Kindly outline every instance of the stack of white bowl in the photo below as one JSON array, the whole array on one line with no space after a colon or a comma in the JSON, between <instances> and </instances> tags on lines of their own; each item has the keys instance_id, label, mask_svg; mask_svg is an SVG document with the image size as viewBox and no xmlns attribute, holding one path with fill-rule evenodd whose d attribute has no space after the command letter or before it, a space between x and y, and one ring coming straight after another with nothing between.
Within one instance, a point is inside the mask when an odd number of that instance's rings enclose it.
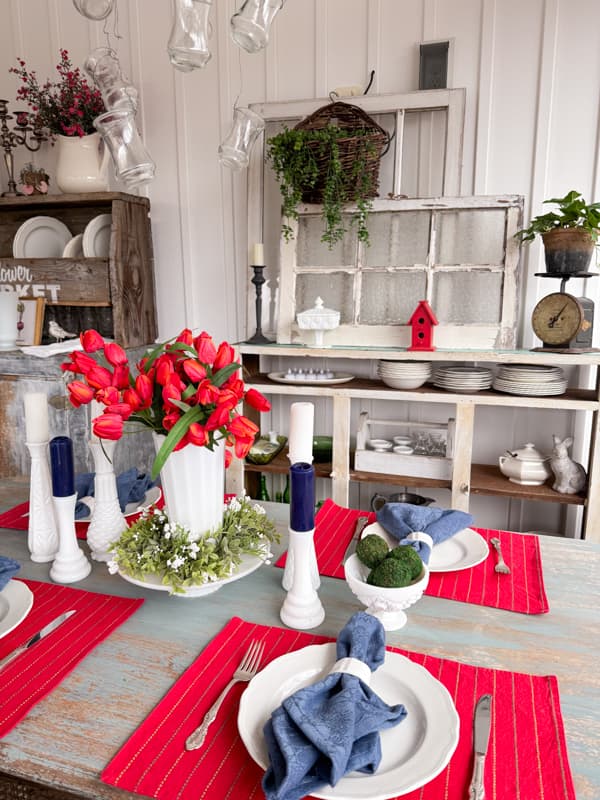
<instances>
[{"instance_id":1,"label":"stack of white bowl","mask_svg":"<svg viewBox=\"0 0 600 800\"><path fill-rule=\"evenodd\" d=\"M423 385L430 377L432 373L432 366L431 362L410 361L396 361L380 360L377 367L379 378L388 386L399 389L414 389Z\"/></svg>"},{"instance_id":2,"label":"stack of white bowl","mask_svg":"<svg viewBox=\"0 0 600 800\"><path fill-rule=\"evenodd\" d=\"M467 393L471 393L491 388L493 378L493 374L490 369L470 366L449 366L447 367L437 367L434 378L434 385L439 388L452 392Z\"/></svg>"}]
</instances>

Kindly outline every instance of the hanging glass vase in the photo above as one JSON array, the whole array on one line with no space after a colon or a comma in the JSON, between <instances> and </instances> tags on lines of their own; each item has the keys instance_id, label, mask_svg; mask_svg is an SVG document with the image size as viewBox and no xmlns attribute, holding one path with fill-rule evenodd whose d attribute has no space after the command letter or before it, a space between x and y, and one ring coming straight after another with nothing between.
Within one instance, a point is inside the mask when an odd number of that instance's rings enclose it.
<instances>
[{"instance_id":1,"label":"hanging glass vase","mask_svg":"<svg viewBox=\"0 0 600 800\"><path fill-rule=\"evenodd\" d=\"M73 0L73 4L80 14L89 19L96 21L104 19L110 14L113 9L115 0Z\"/></svg>"},{"instance_id":2,"label":"hanging glass vase","mask_svg":"<svg viewBox=\"0 0 600 800\"><path fill-rule=\"evenodd\" d=\"M116 52L109 47L99 47L91 52L84 63L84 70L101 92L106 109L111 110L119 108L132 108L134 113L137 109L138 101L138 93L136 88L123 76Z\"/></svg>"},{"instance_id":3,"label":"hanging glass vase","mask_svg":"<svg viewBox=\"0 0 600 800\"><path fill-rule=\"evenodd\" d=\"M133 110L121 108L108 111L94 119L94 125L101 134L113 160L116 176L123 181L128 189L136 187L153 180L155 172L155 165L148 153L143 143L136 127Z\"/></svg>"},{"instance_id":4,"label":"hanging glass vase","mask_svg":"<svg viewBox=\"0 0 600 800\"><path fill-rule=\"evenodd\" d=\"M236 43L249 53L257 53L268 45L270 28L273 20L286 0L245 0L239 10L231 19L231 36Z\"/></svg>"},{"instance_id":5,"label":"hanging glass vase","mask_svg":"<svg viewBox=\"0 0 600 800\"><path fill-rule=\"evenodd\" d=\"M208 47L209 21L209 14L213 0L175 0L175 15L167 47L168 54L172 65L183 72L189 72L194 69L204 67L212 57Z\"/></svg>"},{"instance_id":6,"label":"hanging glass vase","mask_svg":"<svg viewBox=\"0 0 600 800\"><path fill-rule=\"evenodd\" d=\"M264 131L265 125L263 118L259 115L246 107L238 107L233 110L234 114L232 125L226 137L220 146L218 151L221 164L237 171L248 166L250 151L258 135Z\"/></svg>"}]
</instances>

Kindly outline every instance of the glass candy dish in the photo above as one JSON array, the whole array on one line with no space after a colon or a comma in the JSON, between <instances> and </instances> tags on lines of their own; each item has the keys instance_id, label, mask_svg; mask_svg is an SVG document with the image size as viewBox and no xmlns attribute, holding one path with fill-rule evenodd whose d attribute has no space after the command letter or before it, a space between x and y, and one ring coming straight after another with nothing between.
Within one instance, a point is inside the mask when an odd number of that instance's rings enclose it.
<instances>
[{"instance_id":1,"label":"glass candy dish","mask_svg":"<svg viewBox=\"0 0 600 800\"><path fill-rule=\"evenodd\" d=\"M312 346L319 347L324 347L323 338L324 332L332 330L338 327L340 322L340 312L323 306L323 300L318 296L313 307L297 314L297 323L300 330L309 330L314 332L314 341Z\"/></svg>"}]
</instances>

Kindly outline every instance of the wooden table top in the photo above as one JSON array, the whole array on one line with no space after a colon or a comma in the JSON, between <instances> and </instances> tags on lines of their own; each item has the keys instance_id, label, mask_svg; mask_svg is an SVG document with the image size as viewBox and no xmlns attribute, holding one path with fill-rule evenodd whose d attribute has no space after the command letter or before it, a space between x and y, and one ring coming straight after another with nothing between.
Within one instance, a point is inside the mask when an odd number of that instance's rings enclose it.
<instances>
[{"instance_id":1,"label":"wooden table top","mask_svg":"<svg viewBox=\"0 0 600 800\"><path fill-rule=\"evenodd\" d=\"M94 563L92 574L75 587L123 596L146 597L145 605L79 664L69 676L0 742L0 788L2 776L54 788L88 800L115 800L137 796L104 784L98 779L102 769L219 629L234 615L263 624L282 625L278 614L285 595L281 586L282 570L267 565L242 580L228 585L214 594L198 599L177 598L140 588L108 574L105 565ZM550 613L531 616L424 596L408 613L408 624L402 630L387 634L389 644L479 665L531 673L557 675L571 767L578 800L599 800L600 788L600 545L553 537L542 537L541 546ZM343 581L323 577L319 594L327 615L317 632L334 637L352 613L362 608ZM19 577L48 581L48 565L29 562L25 532L0 531L0 553L19 559L23 565Z\"/></svg>"}]
</instances>

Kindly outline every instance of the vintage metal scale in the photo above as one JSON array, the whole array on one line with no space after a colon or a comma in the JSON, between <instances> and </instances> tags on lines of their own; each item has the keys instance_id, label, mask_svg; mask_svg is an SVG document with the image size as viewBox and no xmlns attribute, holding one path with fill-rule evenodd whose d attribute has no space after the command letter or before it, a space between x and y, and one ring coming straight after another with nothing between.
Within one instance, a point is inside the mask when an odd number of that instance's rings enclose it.
<instances>
[{"instance_id":1,"label":"vintage metal scale","mask_svg":"<svg viewBox=\"0 0 600 800\"><path fill-rule=\"evenodd\" d=\"M592 347L594 304L591 299L584 297L578 298L565 292L566 282L572 277L584 278L593 277L598 274L585 272L559 276L536 272L537 276L545 278L561 278L560 291L544 296L533 309L531 321L534 332L543 343L542 347L532 349L547 352L572 353L590 352L598 349Z\"/></svg>"}]
</instances>

